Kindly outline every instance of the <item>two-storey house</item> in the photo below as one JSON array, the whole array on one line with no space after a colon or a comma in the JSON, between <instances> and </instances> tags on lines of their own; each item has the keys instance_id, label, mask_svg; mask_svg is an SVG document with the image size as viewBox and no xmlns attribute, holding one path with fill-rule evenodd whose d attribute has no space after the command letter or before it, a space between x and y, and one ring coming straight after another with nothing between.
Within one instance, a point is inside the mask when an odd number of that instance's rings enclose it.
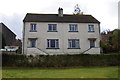
<instances>
[{"instance_id":1,"label":"two-storey house","mask_svg":"<svg viewBox=\"0 0 120 80\"><path fill-rule=\"evenodd\" d=\"M23 54L71 54L84 53L95 54L99 54L100 52L100 43L99 45L100 39L100 22L92 16L90 15L83 15L85 14L80 15L68 14L63 14L63 9L61 8L58 9L58 14L41 14L27 13L23 21L24 24L23 29Z\"/></svg>"}]
</instances>

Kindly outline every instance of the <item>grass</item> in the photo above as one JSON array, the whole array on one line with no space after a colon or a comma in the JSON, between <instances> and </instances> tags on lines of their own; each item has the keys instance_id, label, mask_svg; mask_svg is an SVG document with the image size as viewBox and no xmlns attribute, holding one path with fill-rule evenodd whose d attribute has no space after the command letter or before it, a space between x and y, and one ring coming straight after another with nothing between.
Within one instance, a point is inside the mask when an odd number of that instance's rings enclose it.
<instances>
[{"instance_id":1,"label":"grass","mask_svg":"<svg viewBox=\"0 0 120 80\"><path fill-rule=\"evenodd\" d=\"M118 78L118 67L95 67L91 68L75 68L59 69L46 69L32 68L34 69L30 68L3 68L2 73L2 78Z\"/></svg>"},{"instance_id":2,"label":"grass","mask_svg":"<svg viewBox=\"0 0 120 80\"><path fill-rule=\"evenodd\" d=\"M0 80L2 79L2 68L0 66Z\"/></svg>"}]
</instances>

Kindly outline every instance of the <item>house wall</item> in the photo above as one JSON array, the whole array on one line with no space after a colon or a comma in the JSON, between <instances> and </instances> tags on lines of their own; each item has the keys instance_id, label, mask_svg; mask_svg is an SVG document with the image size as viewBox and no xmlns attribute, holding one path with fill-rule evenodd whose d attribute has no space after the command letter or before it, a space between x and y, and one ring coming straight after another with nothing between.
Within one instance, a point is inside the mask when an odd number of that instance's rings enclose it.
<instances>
[{"instance_id":1,"label":"house wall","mask_svg":"<svg viewBox=\"0 0 120 80\"><path fill-rule=\"evenodd\" d=\"M92 50L99 53L100 53L100 47L99 43L100 39L99 28L99 24L95 23L46 23L40 22L42 23L38 22L39 23L33 22L28 22L24 23L24 29L25 29L23 34L24 36L23 53L28 54L30 54L30 50L33 50L32 53L37 54L34 50L36 49L33 49L29 48L30 43L28 39L29 38L37 38L37 43L36 48L38 48L42 50L43 52L50 53L80 53L85 51L90 48L89 43L90 45L88 38L96 38L95 45L95 46L97 49ZM59 48L61 49L46 49L47 47L47 39L59 39ZM80 41L80 49L68 49L68 39L79 39ZM47 32L48 30L48 24L57 24L57 31L59 32ZM69 32L69 24L77 24L78 26L78 32ZM30 32L30 24L33 23L37 24L37 32ZM88 32L88 25L90 24L94 25L95 32Z\"/></svg>"}]
</instances>

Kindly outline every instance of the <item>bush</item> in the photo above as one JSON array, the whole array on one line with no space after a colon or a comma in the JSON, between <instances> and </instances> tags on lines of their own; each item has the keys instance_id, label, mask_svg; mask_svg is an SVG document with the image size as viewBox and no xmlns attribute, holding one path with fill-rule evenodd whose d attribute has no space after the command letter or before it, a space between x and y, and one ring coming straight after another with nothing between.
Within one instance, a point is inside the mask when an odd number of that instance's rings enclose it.
<instances>
[{"instance_id":1,"label":"bush","mask_svg":"<svg viewBox=\"0 0 120 80\"><path fill-rule=\"evenodd\" d=\"M78 66L85 67L100 66L118 66L120 64L118 60L118 58L120 54L119 55L117 54L113 54L107 55L109 54L95 55L84 54L68 55L38 55L34 56L32 55L28 55L12 54L2 54L2 66L11 67L56 67L54 68L61 67L74 67Z\"/></svg>"}]
</instances>

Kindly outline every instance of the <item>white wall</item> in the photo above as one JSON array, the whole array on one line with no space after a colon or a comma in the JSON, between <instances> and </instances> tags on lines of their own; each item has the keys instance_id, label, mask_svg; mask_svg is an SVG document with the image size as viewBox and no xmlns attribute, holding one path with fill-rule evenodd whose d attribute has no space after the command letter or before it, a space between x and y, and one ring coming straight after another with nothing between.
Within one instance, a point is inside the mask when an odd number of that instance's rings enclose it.
<instances>
[{"instance_id":1,"label":"white wall","mask_svg":"<svg viewBox=\"0 0 120 80\"><path fill-rule=\"evenodd\" d=\"M26 22L25 25L25 34L24 49L24 53L28 53L27 49L28 51L27 47L29 47L29 42L28 38L37 38L37 43L36 47L41 49L43 51L49 53L79 53L83 52L89 48L89 42L88 38L96 38L95 46L99 48L100 35L99 32L99 24L95 24L95 23L91 25L94 25L95 31L96 32L88 32L88 25L92 23L43 23L29 22L31 23ZM59 39L59 48L61 49L46 49L47 47L47 39ZM79 39L80 41L80 48L82 49L67 49L68 47L68 39ZM57 31L59 32L47 32L48 30L48 24L57 24ZM78 26L78 32L69 32L69 24L77 24ZM30 32L30 24L33 23L37 24L37 32Z\"/></svg>"}]
</instances>

